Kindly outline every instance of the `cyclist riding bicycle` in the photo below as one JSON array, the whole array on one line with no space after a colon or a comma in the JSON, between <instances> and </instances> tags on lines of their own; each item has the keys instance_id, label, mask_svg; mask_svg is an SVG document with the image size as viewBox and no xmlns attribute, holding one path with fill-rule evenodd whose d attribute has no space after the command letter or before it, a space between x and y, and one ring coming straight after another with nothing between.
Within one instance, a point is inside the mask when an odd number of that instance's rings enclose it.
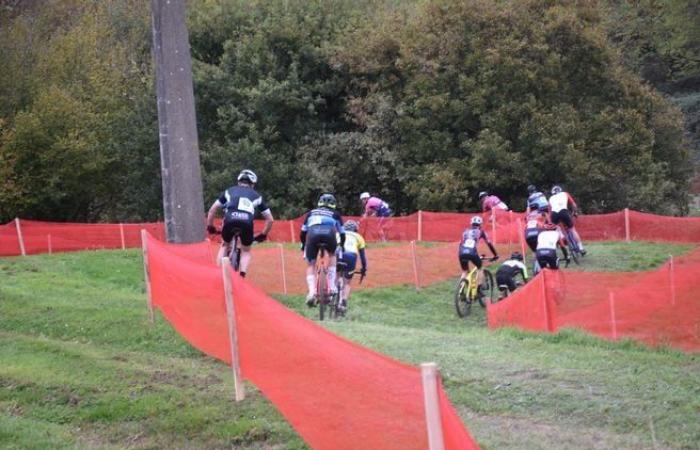
<instances>
[{"instance_id":1,"label":"cyclist riding bicycle","mask_svg":"<svg viewBox=\"0 0 700 450\"><path fill-rule=\"evenodd\" d=\"M461 279L466 279L468 275L470 261L477 269L481 269L482 265L482 260L477 247L480 240L484 240L488 246L493 256L490 260L494 261L498 259L497 253L492 243L488 238L486 234L482 229L483 219L479 216L474 216L471 220L470 227L464 230L459 247L458 257L462 271ZM478 284L479 286L483 280L479 279Z\"/></svg>"},{"instance_id":2,"label":"cyclist riding bicycle","mask_svg":"<svg viewBox=\"0 0 700 450\"><path fill-rule=\"evenodd\" d=\"M565 245L563 245L564 237L559 228L555 225L551 223L547 223L542 231L540 231L538 238L536 253L536 257L540 268L544 268L559 269L559 259L557 253L557 248L560 247L568 264L568 253Z\"/></svg>"},{"instance_id":3,"label":"cyclist riding bicycle","mask_svg":"<svg viewBox=\"0 0 700 450\"><path fill-rule=\"evenodd\" d=\"M224 255L228 256L232 250L231 242L237 233L240 237L241 251L239 272L241 276L245 277L252 258L250 247L254 241L259 242L265 241L272 227L274 219L270 210L259 193L253 188L257 182L257 176L253 171L246 169L239 173L236 186L229 187L210 207L207 217L207 231L214 235L217 231L214 225L214 219L218 209L223 208L224 216L221 232L222 240L222 245L219 251L217 261L221 259ZM263 231L254 237L253 225L256 209L266 219Z\"/></svg>"},{"instance_id":4,"label":"cyclist riding bicycle","mask_svg":"<svg viewBox=\"0 0 700 450\"><path fill-rule=\"evenodd\" d=\"M345 233L341 216L336 210L336 199L332 194L324 193L318 200L317 207L308 213L301 227L300 239L302 251L308 264L306 277L308 289L306 300L307 306L315 306L316 286L316 278L315 263L320 246L326 249L330 259L328 270L330 291L335 290L336 280L336 250L338 242L336 234L340 233L340 246L343 247L345 243Z\"/></svg>"},{"instance_id":5,"label":"cyclist riding bicycle","mask_svg":"<svg viewBox=\"0 0 700 450\"><path fill-rule=\"evenodd\" d=\"M549 218L547 213L548 207L546 206L539 210L535 209L527 213L525 231L524 229L525 241L533 253L536 252L537 246L537 241L540 231L544 228L545 224L549 222Z\"/></svg>"},{"instance_id":6,"label":"cyclist riding bicycle","mask_svg":"<svg viewBox=\"0 0 700 450\"><path fill-rule=\"evenodd\" d=\"M363 205L364 210L362 216L363 217L369 217L373 216L380 217L390 217L393 213L389 206L389 204L378 197L372 196L367 192L360 193L360 199Z\"/></svg>"},{"instance_id":7,"label":"cyclist riding bicycle","mask_svg":"<svg viewBox=\"0 0 700 450\"><path fill-rule=\"evenodd\" d=\"M519 252L515 252L511 254L510 258L503 263L496 272L496 281L498 286L507 286L510 292L516 291L517 286L515 280L516 275L520 275L525 283L527 280L527 269L523 262L523 255Z\"/></svg>"},{"instance_id":8,"label":"cyclist riding bicycle","mask_svg":"<svg viewBox=\"0 0 700 450\"><path fill-rule=\"evenodd\" d=\"M498 209L508 211L508 206L498 197L494 195L489 195L489 193L485 191L479 192L479 200L481 203L482 208L482 212L486 212L491 211L494 209Z\"/></svg>"},{"instance_id":9,"label":"cyclist riding bicycle","mask_svg":"<svg viewBox=\"0 0 700 450\"><path fill-rule=\"evenodd\" d=\"M345 284L341 293L340 308L343 311L347 309L347 303L349 299L351 289L350 285L356 268L358 255L360 259L362 267L360 271L361 276L365 276L367 271L367 261L365 252L366 246L364 238L358 232L359 226L357 222L350 220L344 224L345 234L345 243L343 247L342 257L338 261L339 264L344 264L344 270Z\"/></svg>"},{"instance_id":10,"label":"cyclist riding bicycle","mask_svg":"<svg viewBox=\"0 0 700 450\"><path fill-rule=\"evenodd\" d=\"M556 225L563 223L571 232L573 236L577 241L581 254L585 256L586 252L579 235L574 226L572 215L574 216L578 215L576 203L570 194L562 190L559 185L554 185L551 191L552 195L549 200L551 212L551 222Z\"/></svg>"},{"instance_id":11,"label":"cyclist riding bicycle","mask_svg":"<svg viewBox=\"0 0 700 450\"><path fill-rule=\"evenodd\" d=\"M548 211L549 207L549 204L545 194L537 190L536 186L532 185L527 186L528 196L526 210L526 215L533 211Z\"/></svg>"}]
</instances>

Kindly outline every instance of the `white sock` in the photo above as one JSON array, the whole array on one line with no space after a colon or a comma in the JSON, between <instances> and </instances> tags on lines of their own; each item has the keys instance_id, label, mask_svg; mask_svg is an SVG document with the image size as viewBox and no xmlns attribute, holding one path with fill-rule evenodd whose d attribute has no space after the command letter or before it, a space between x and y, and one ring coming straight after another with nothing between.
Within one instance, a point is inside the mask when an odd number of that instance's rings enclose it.
<instances>
[{"instance_id":1,"label":"white sock","mask_svg":"<svg viewBox=\"0 0 700 450\"><path fill-rule=\"evenodd\" d=\"M306 279L307 283L308 289L309 294L315 295L316 293L316 282L315 275L307 275Z\"/></svg>"},{"instance_id":2,"label":"white sock","mask_svg":"<svg viewBox=\"0 0 700 450\"><path fill-rule=\"evenodd\" d=\"M336 289L336 266L332 266L328 268L329 279L331 290L331 291L335 291Z\"/></svg>"}]
</instances>

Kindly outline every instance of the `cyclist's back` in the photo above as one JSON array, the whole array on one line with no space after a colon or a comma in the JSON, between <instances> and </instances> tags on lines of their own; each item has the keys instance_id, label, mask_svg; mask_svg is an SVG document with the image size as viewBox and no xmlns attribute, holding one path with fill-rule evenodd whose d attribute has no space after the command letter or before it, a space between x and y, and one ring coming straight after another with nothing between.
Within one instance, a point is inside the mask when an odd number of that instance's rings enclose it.
<instances>
[{"instance_id":1,"label":"cyclist's back","mask_svg":"<svg viewBox=\"0 0 700 450\"><path fill-rule=\"evenodd\" d=\"M526 207L526 213L530 214L529 213L533 211L541 211L548 210L549 204L545 194L540 191L533 185L528 185L528 197Z\"/></svg>"},{"instance_id":2,"label":"cyclist's back","mask_svg":"<svg viewBox=\"0 0 700 450\"><path fill-rule=\"evenodd\" d=\"M563 191L560 186L556 185L552 189L552 195L549 200L551 212L551 222L556 225L563 224L567 229L571 230L577 246L584 256L586 253L579 235L574 226L573 216L577 214L578 207L572 196L567 192Z\"/></svg>"}]
</instances>

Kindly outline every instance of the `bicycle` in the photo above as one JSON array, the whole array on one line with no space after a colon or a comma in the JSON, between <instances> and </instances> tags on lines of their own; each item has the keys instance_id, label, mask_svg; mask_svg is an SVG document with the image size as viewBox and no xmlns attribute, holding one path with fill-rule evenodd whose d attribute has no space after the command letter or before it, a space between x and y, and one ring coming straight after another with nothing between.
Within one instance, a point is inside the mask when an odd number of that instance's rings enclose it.
<instances>
[{"instance_id":1,"label":"bicycle","mask_svg":"<svg viewBox=\"0 0 700 450\"><path fill-rule=\"evenodd\" d=\"M337 292L333 300L330 305L330 317L333 318L344 317L347 311L347 299L342 298L345 286L348 281L345 276L347 269L347 264L339 257L337 265L336 286ZM360 285L366 276L363 272L360 277L359 283Z\"/></svg>"},{"instance_id":2,"label":"bicycle","mask_svg":"<svg viewBox=\"0 0 700 450\"><path fill-rule=\"evenodd\" d=\"M496 302L500 301L504 299L515 291L511 291L508 285L499 284L498 287L499 292L499 296ZM525 275L520 273L519 273L514 276L521 278L515 281L516 290L526 284Z\"/></svg>"},{"instance_id":3,"label":"bicycle","mask_svg":"<svg viewBox=\"0 0 700 450\"><path fill-rule=\"evenodd\" d=\"M224 256L230 260L232 268L235 272L239 271L241 255L240 242L240 237L241 231L238 227L233 230L233 238L230 244L230 246L225 253ZM212 234L221 235L222 231L220 229L216 229Z\"/></svg>"},{"instance_id":4,"label":"bicycle","mask_svg":"<svg viewBox=\"0 0 700 450\"><path fill-rule=\"evenodd\" d=\"M467 278L460 278L456 288L454 301L457 314L460 318L466 317L470 313L472 304L477 300L482 307L486 307L487 300L493 303L497 303L495 281L492 273L484 267L480 269L475 267L468 273ZM481 285L477 286L478 274L480 270L483 274L483 280ZM491 258L487 261L493 262L499 258ZM480 255L482 260L486 260L485 255Z\"/></svg>"},{"instance_id":5,"label":"bicycle","mask_svg":"<svg viewBox=\"0 0 700 450\"><path fill-rule=\"evenodd\" d=\"M319 243L319 247L316 259L316 296L315 301L319 308L319 320L324 320L326 313L326 309L330 308L329 315L332 318L337 316L339 297L339 293L332 294L330 289L328 277L328 268L330 256L324 243ZM336 275L336 280L339 278Z\"/></svg>"},{"instance_id":6,"label":"bicycle","mask_svg":"<svg viewBox=\"0 0 700 450\"><path fill-rule=\"evenodd\" d=\"M580 264L579 258L583 256L578 242L570 228L563 226L564 235L566 239L570 257L576 265ZM567 264L568 267L568 261Z\"/></svg>"}]
</instances>

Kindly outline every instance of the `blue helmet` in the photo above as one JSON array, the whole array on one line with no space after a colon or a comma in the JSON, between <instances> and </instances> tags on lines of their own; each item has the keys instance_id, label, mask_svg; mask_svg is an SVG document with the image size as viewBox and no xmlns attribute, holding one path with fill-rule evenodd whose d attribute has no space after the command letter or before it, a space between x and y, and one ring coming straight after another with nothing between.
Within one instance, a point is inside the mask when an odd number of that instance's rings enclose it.
<instances>
[{"instance_id":1,"label":"blue helmet","mask_svg":"<svg viewBox=\"0 0 700 450\"><path fill-rule=\"evenodd\" d=\"M320 207L326 207L331 209L335 209L337 205L335 196L334 195L327 193L321 195L318 201L317 206Z\"/></svg>"},{"instance_id":2,"label":"blue helmet","mask_svg":"<svg viewBox=\"0 0 700 450\"><path fill-rule=\"evenodd\" d=\"M347 231L357 232L359 228L359 226L357 222L353 220L348 220L348 221L344 223L344 229Z\"/></svg>"}]
</instances>

